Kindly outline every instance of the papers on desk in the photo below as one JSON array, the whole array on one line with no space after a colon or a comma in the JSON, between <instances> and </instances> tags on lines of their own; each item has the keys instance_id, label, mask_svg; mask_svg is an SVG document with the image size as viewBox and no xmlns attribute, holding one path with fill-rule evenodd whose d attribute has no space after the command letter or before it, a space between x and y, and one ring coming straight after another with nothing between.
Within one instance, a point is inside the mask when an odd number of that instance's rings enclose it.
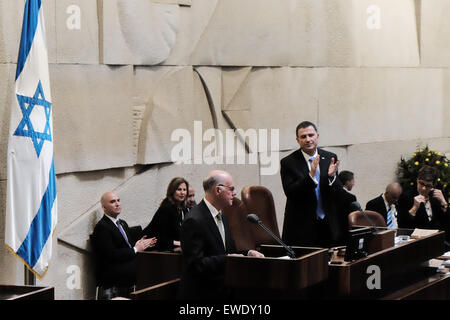
<instances>
[{"instance_id":1,"label":"papers on desk","mask_svg":"<svg viewBox=\"0 0 450 320\"><path fill-rule=\"evenodd\" d=\"M438 259L432 259L428 261L428 266L431 267L438 268L442 267L443 263L443 261Z\"/></svg>"},{"instance_id":2,"label":"papers on desk","mask_svg":"<svg viewBox=\"0 0 450 320\"><path fill-rule=\"evenodd\" d=\"M415 239L419 239L433 234L439 232L439 230L427 229L420 229L416 228L411 235L411 238Z\"/></svg>"},{"instance_id":3,"label":"papers on desk","mask_svg":"<svg viewBox=\"0 0 450 320\"><path fill-rule=\"evenodd\" d=\"M289 260L292 258L290 257L286 255L287 256L275 257L278 259L285 260Z\"/></svg>"},{"instance_id":4,"label":"papers on desk","mask_svg":"<svg viewBox=\"0 0 450 320\"><path fill-rule=\"evenodd\" d=\"M447 258L449 258L450 260L450 251L447 252L442 255L442 257Z\"/></svg>"}]
</instances>

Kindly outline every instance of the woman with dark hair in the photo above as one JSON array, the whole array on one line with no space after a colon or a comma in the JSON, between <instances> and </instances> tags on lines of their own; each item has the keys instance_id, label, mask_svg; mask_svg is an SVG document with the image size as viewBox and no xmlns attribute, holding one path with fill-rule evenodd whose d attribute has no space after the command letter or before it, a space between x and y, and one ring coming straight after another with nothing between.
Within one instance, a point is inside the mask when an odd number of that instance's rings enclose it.
<instances>
[{"instance_id":1,"label":"woman with dark hair","mask_svg":"<svg viewBox=\"0 0 450 320\"><path fill-rule=\"evenodd\" d=\"M147 238L156 237L158 240L154 249L162 251L172 250L179 251L180 249L180 236L181 224L187 211L186 208L187 194L189 186L188 182L183 177L176 177L171 180L168 186L165 199L161 203L148 226L143 231L143 235L147 235Z\"/></svg>"}]
</instances>

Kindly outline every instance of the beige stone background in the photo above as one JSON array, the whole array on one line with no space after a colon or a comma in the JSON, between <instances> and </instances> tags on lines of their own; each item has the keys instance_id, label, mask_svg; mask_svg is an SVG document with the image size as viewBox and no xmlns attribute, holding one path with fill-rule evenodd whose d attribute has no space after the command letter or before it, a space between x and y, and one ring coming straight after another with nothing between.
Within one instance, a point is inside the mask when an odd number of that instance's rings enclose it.
<instances>
[{"instance_id":1,"label":"beige stone background","mask_svg":"<svg viewBox=\"0 0 450 320\"><path fill-rule=\"evenodd\" d=\"M319 126L320 145L337 153L341 160L340 170L352 170L356 176L355 194L362 205L383 192L385 185L395 179L395 167L401 156L409 157L416 148L428 145L437 151L450 154L450 23L446 14L450 9L448 0L99 0L43 0L46 22L53 104L54 146L58 194L58 221L54 241L54 254L46 277L36 284L55 286L57 299L91 299L95 292L92 267L88 252L87 239L101 213L98 199L104 191L113 190L121 196L123 207L122 217L131 225L147 226L164 195L168 181L175 176L185 176L197 190L196 201L202 199L201 180L213 167L225 168L233 174L239 191L246 185L260 184L268 187L274 195L279 229L282 230L285 199L279 174L262 175L264 153L259 153L259 163L238 164L236 159L226 153L222 165L208 165L208 159L193 159L193 164L173 164L170 151L178 144L170 138L175 129L186 129L194 135L195 121L201 121L202 131L214 128L225 134L227 129L279 129L279 142L267 147L280 154L276 161L296 149L295 128L301 120L311 120ZM4 242L6 156L10 112L24 0L0 0L0 241ZM0 283L23 284L23 265L3 247L0 251Z\"/></svg>"}]
</instances>

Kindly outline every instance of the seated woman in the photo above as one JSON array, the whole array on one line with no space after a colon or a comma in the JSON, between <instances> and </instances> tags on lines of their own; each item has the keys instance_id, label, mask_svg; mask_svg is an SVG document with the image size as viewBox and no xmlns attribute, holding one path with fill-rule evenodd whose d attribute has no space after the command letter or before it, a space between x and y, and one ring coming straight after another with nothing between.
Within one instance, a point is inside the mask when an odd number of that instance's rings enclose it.
<instances>
[{"instance_id":1,"label":"seated woman","mask_svg":"<svg viewBox=\"0 0 450 320\"><path fill-rule=\"evenodd\" d=\"M143 230L143 234L148 238L157 237L157 242L154 249L161 251L173 250L180 251L180 236L181 224L187 211L186 209L187 193L189 186L188 182L184 178L176 177L170 181L167 190L165 199L163 200L148 226Z\"/></svg>"}]
</instances>

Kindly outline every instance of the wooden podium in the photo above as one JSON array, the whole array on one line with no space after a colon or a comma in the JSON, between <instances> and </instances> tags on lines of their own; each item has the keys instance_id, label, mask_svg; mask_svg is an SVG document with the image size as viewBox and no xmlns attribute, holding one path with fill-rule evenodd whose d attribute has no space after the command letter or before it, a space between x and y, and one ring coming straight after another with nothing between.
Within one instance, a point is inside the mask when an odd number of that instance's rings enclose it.
<instances>
[{"instance_id":1,"label":"wooden podium","mask_svg":"<svg viewBox=\"0 0 450 320\"><path fill-rule=\"evenodd\" d=\"M265 256L265 258L246 257L237 257L231 256L227 257L226 272L226 282L227 286L231 287L236 298L255 299L261 298L278 299L290 299L302 297L305 298L314 296L328 278L328 250L320 248L291 247L295 253L297 258L293 259L286 257L287 253L282 246L270 245L261 245L261 251Z\"/></svg>"},{"instance_id":2,"label":"wooden podium","mask_svg":"<svg viewBox=\"0 0 450 320\"><path fill-rule=\"evenodd\" d=\"M137 252L137 262L136 285L136 291L145 288L178 278L181 276L182 268L182 253L151 251Z\"/></svg>"},{"instance_id":3,"label":"wooden podium","mask_svg":"<svg viewBox=\"0 0 450 320\"><path fill-rule=\"evenodd\" d=\"M44 287L21 285L0 285L0 300L54 300L54 287Z\"/></svg>"},{"instance_id":4,"label":"wooden podium","mask_svg":"<svg viewBox=\"0 0 450 320\"><path fill-rule=\"evenodd\" d=\"M442 255L445 250L444 241L444 232L441 231L434 234L418 239L413 239L404 242L398 243L393 246L368 255L367 257L350 262L343 261L343 257L335 255L332 258L332 264L329 265L328 297L335 298L363 298L367 299L380 298L386 298L393 299L401 296L394 294L409 287L419 289L416 284L420 282L435 281L441 278L436 275L436 271L429 268L427 263L429 260ZM414 231L409 229L397 229L397 235L409 235ZM379 274L379 280L380 288L374 288L371 284ZM409 295L404 290L404 296Z\"/></svg>"}]
</instances>

